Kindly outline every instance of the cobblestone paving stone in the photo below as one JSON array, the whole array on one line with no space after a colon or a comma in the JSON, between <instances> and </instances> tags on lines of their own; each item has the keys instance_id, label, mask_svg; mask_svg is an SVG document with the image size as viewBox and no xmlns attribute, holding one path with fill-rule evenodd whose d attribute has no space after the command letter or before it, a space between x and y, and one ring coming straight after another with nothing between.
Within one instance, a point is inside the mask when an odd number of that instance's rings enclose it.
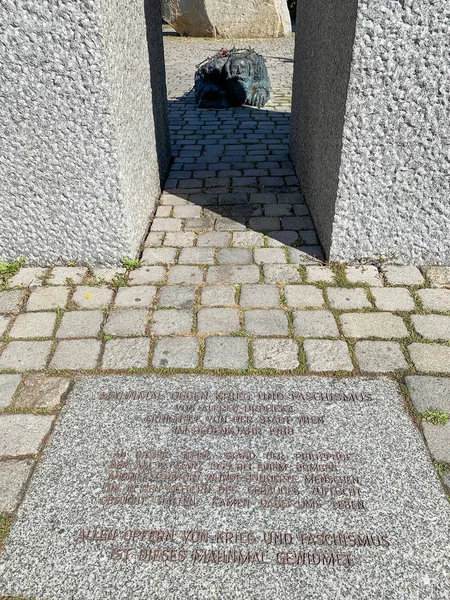
<instances>
[{"instance_id":1,"label":"cobblestone paving stone","mask_svg":"<svg viewBox=\"0 0 450 600\"><path fill-rule=\"evenodd\" d=\"M380 263L344 266L326 263L288 154L293 39L251 40L252 47L266 55L273 88L272 99L264 109L196 110L191 89L196 64L219 49L216 41L167 36L165 42L171 137L174 161L142 254L142 266L137 269L61 266L45 269L23 268L0 289L0 433L10 446L0 449L0 510L14 510L32 463L49 430L53 416L41 416L39 410L57 414L71 379L86 374L112 372L166 372L171 370L246 373L383 374L405 382L412 393L411 416L420 424L424 405L449 413L447 396L435 389L450 390L450 267L421 268ZM449 440L449 432L427 422L424 433L430 440L436 458L448 459L441 445ZM18 452L24 463L20 466L10 456ZM232 45L245 48L250 42L235 40Z\"/></svg>"}]
</instances>

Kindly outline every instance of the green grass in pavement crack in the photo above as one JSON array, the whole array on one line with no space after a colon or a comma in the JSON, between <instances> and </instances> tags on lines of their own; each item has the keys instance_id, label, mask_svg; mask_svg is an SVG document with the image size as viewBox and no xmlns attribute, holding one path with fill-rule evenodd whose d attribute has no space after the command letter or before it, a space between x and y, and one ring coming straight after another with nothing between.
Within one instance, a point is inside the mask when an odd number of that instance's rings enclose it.
<instances>
[{"instance_id":1,"label":"green grass in pavement crack","mask_svg":"<svg viewBox=\"0 0 450 600\"><path fill-rule=\"evenodd\" d=\"M444 412L439 409L434 409L430 408L421 413L422 420L428 422L432 423L434 425L446 425L448 422L450 417L449 414Z\"/></svg>"}]
</instances>

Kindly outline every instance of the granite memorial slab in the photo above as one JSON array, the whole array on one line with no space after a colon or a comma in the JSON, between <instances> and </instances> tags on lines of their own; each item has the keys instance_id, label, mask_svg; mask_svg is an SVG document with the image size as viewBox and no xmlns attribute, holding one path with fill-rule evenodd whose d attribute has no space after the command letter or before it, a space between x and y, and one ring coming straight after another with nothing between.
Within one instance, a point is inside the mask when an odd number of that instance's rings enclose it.
<instances>
[{"instance_id":1,"label":"granite memorial slab","mask_svg":"<svg viewBox=\"0 0 450 600\"><path fill-rule=\"evenodd\" d=\"M269 377L224 378L184 376L92 377L78 381L71 393L17 515L0 561L0 594L42 600L179 600L294 600L447 600L450 596L449 570L450 509L420 434L403 409L398 387L390 380Z\"/></svg>"}]
</instances>

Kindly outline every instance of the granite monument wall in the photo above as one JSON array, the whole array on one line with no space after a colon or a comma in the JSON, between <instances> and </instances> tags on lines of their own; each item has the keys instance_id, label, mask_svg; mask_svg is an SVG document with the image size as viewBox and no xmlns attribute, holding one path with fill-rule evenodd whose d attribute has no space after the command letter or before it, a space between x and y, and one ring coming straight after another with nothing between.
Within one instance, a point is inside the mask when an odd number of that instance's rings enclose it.
<instances>
[{"instance_id":1,"label":"granite monument wall","mask_svg":"<svg viewBox=\"0 0 450 600\"><path fill-rule=\"evenodd\" d=\"M448 0L324 0L312 3L307 0L298 0L291 154L322 243L330 259L351 261L368 257L386 256L402 263L429 264L450 264L450 130L449 126L450 70L450 13Z\"/></svg>"},{"instance_id":2,"label":"granite monument wall","mask_svg":"<svg viewBox=\"0 0 450 600\"><path fill-rule=\"evenodd\" d=\"M125 255L135 256L146 233L170 160L170 144L168 132L162 37L159 0L84 0L80 1L40 0L5 0L0 6L2 72L0 90L0 259L9 260L25 254L29 264L44 265L73 261L104 265L115 264Z\"/></svg>"}]
</instances>

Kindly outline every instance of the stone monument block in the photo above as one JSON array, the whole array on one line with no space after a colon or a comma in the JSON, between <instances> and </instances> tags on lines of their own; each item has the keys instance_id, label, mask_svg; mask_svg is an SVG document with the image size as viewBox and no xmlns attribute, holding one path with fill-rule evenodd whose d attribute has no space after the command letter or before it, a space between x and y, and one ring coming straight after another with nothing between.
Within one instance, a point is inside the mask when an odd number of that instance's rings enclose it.
<instances>
[{"instance_id":1,"label":"stone monument block","mask_svg":"<svg viewBox=\"0 0 450 600\"><path fill-rule=\"evenodd\" d=\"M352 260L368 257L386 256L402 263L427 264L450 264L450 247L448 233L450 229L449 122L450 20L447 0L436 0L432 3L415 0L357 0L313 2L298 0L291 150L293 161L322 243L330 260Z\"/></svg>"},{"instance_id":2,"label":"stone monument block","mask_svg":"<svg viewBox=\"0 0 450 600\"><path fill-rule=\"evenodd\" d=\"M450 508L420 434L404 411L398 388L389 380L268 377L225 378L182 375L171 377L92 377L76 383L17 514L0 561L0 595L44 600L145 599L152 600L257 600L338 598L348 600L449 600L449 565Z\"/></svg>"},{"instance_id":3,"label":"stone monument block","mask_svg":"<svg viewBox=\"0 0 450 600\"><path fill-rule=\"evenodd\" d=\"M60 263L67 260L107 265L117 263L123 255L135 256L147 229L170 159L170 144L168 135L162 38L159 0L108 0L73 2L7 0L0 5L2 73L0 111L0 203L0 259L9 260L25 254L30 264L42 265Z\"/></svg>"},{"instance_id":4,"label":"stone monument block","mask_svg":"<svg viewBox=\"0 0 450 600\"><path fill-rule=\"evenodd\" d=\"M162 0L163 18L180 34L196 37L249 38L284 37L290 36L292 32L291 20L286 0L236 0L232 2L228 0Z\"/></svg>"}]
</instances>

